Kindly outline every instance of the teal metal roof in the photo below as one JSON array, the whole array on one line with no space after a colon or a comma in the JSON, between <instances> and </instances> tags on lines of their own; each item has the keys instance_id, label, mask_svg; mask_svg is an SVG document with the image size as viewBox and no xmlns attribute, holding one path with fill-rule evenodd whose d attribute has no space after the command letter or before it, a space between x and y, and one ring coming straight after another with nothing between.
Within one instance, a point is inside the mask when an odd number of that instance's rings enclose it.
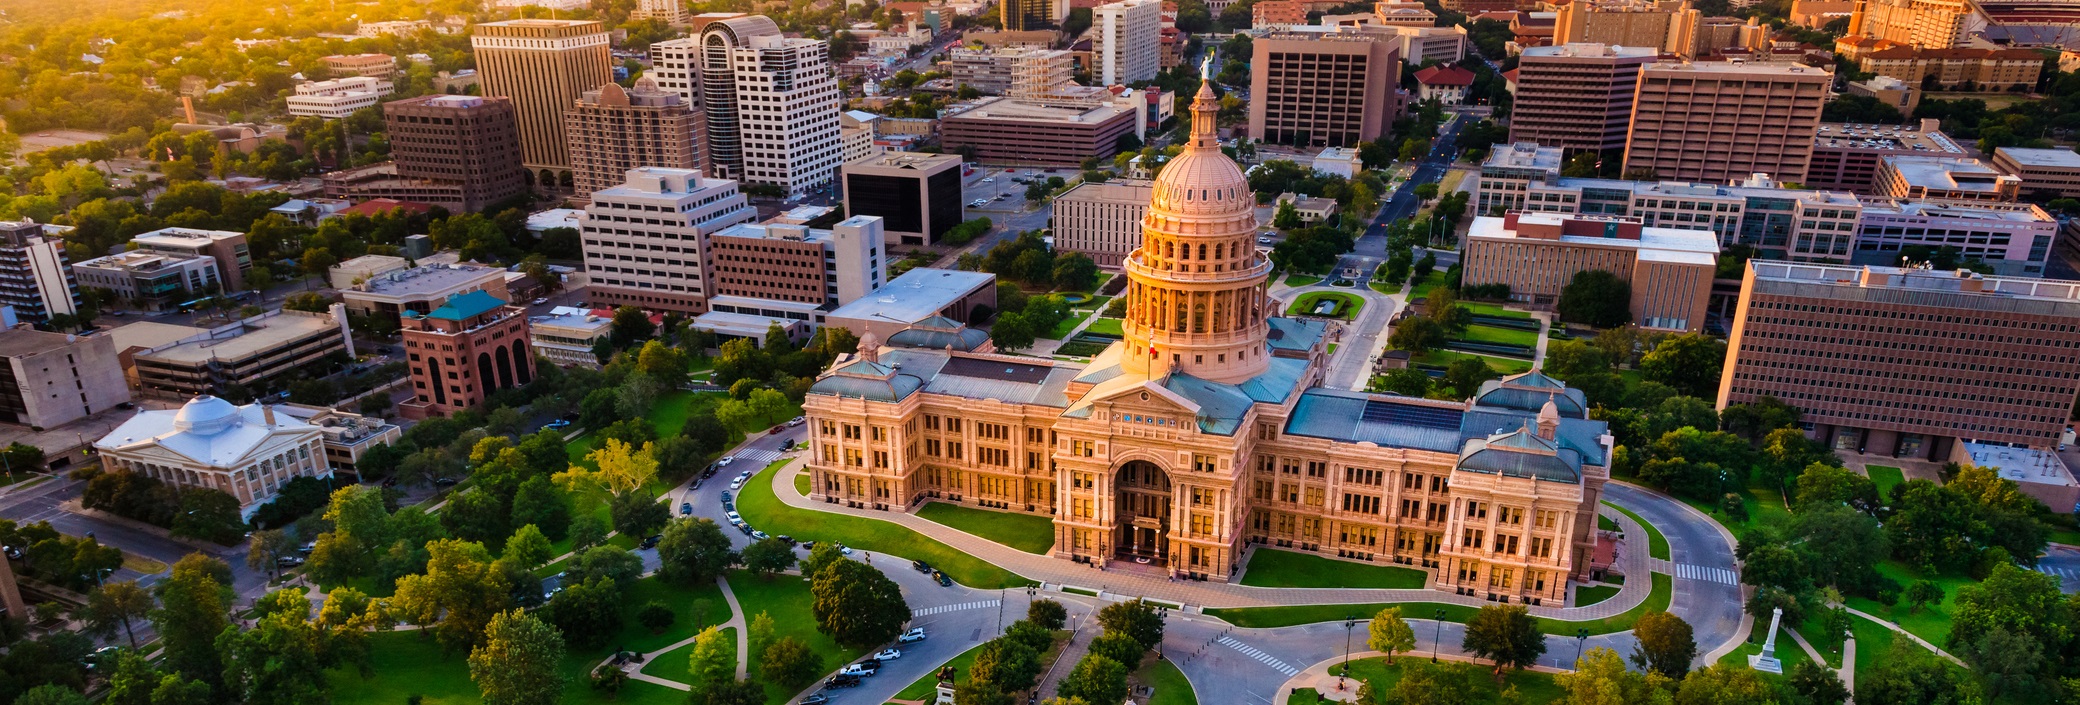
<instances>
[{"instance_id":1,"label":"teal metal roof","mask_svg":"<svg viewBox=\"0 0 2080 705\"><path fill-rule=\"evenodd\" d=\"M484 291L480 290L452 296L440 307L424 315L428 318L462 321L505 306L507 302Z\"/></svg>"},{"instance_id":2,"label":"teal metal roof","mask_svg":"<svg viewBox=\"0 0 2080 705\"><path fill-rule=\"evenodd\" d=\"M1458 469L1473 472L1567 483L1579 482L1582 462L1580 454L1553 441L1540 438L1528 424L1506 433L1467 440L1460 454Z\"/></svg>"},{"instance_id":3,"label":"teal metal roof","mask_svg":"<svg viewBox=\"0 0 2080 705\"><path fill-rule=\"evenodd\" d=\"M1189 399L1200 406L1198 421L1201 432L1233 436L1251 408L1257 402L1276 404L1283 403L1296 389L1307 368L1307 361L1302 359L1272 358L1265 372L1238 384L1219 383L1180 373L1174 374L1158 382L1165 388Z\"/></svg>"},{"instance_id":4,"label":"teal metal roof","mask_svg":"<svg viewBox=\"0 0 2080 705\"><path fill-rule=\"evenodd\" d=\"M1554 403L1558 412L1565 418L1587 419L1588 405L1585 392L1570 387L1535 370L1512 376L1483 382L1473 404L1478 407L1491 407L1536 413L1549 401Z\"/></svg>"},{"instance_id":5,"label":"teal metal roof","mask_svg":"<svg viewBox=\"0 0 2080 705\"><path fill-rule=\"evenodd\" d=\"M1267 342L1274 351L1304 351L1311 348L1326 335L1327 323L1323 321L1280 317L1273 317L1266 320L1269 326Z\"/></svg>"}]
</instances>

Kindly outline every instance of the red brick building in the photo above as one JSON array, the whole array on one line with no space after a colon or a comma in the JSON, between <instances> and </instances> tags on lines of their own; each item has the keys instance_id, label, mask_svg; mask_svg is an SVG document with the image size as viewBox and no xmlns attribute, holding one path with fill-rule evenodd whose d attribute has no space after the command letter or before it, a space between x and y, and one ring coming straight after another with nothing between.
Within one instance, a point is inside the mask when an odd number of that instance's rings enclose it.
<instances>
[{"instance_id":1,"label":"red brick building","mask_svg":"<svg viewBox=\"0 0 2080 705\"><path fill-rule=\"evenodd\" d=\"M404 417L416 419L444 416L476 406L494 391L526 385L534 378L534 356L529 341L529 328L524 310L486 292L478 291L452 296L446 304L428 313L407 315L400 320L415 398L399 406Z\"/></svg>"}]
</instances>

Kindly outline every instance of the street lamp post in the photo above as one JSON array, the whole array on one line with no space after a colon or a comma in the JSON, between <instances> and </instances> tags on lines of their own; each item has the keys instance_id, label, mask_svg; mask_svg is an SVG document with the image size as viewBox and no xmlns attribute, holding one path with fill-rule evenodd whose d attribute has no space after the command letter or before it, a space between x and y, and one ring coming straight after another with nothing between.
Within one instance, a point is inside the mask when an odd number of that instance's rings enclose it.
<instances>
[{"instance_id":1,"label":"street lamp post","mask_svg":"<svg viewBox=\"0 0 2080 705\"><path fill-rule=\"evenodd\" d=\"M1434 620L1435 626L1433 642L1433 663L1437 663L1438 659L1438 652L1441 645L1441 628L1445 615L1445 610L1441 609L1434 610Z\"/></svg>"},{"instance_id":2,"label":"street lamp post","mask_svg":"<svg viewBox=\"0 0 2080 705\"><path fill-rule=\"evenodd\" d=\"M1589 636L1588 628L1578 629L1575 636L1577 640L1577 659L1572 670L1578 671L1579 667L1579 663L1582 656L1586 640Z\"/></svg>"},{"instance_id":3,"label":"street lamp post","mask_svg":"<svg viewBox=\"0 0 2080 705\"><path fill-rule=\"evenodd\" d=\"M1342 691L1345 686L1345 678L1347 674L1349 657L1351 648L1350 643L1351 635L1354 628L1359 622L1354 616L1349 616L1345 621L1343 625L1346 631L1346 647L1343 662L1338 674L1338 692Z\"/></svg>"}]
</instances>

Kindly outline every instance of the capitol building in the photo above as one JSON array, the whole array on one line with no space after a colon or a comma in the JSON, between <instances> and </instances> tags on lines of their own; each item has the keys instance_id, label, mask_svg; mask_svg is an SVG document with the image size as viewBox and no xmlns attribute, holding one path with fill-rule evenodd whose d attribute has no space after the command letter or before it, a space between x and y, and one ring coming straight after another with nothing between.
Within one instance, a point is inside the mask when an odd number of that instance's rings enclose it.
<instances>
[{"instance_id":1,"label":"capitol building","mask_svg":"<svg viewBox=\"0 0 2080 705\"><path fill-rule=\"evenodd\" d=\"M1124 260L1126 310L1123 339L1086 364L990 353L957 335L865 335L856 354L842 357L814 384L804 404L810 425L812 500L906 512L933 501L1053 517L1053 556L1133 570L1158 570L1188 579L1230 581L1253 550L1291 550L1362 563L1402 565L1427 571L1431 587L1492 600L1540 604L1565 600L1568 580L1585 576L1593 553L1596 513L1613 446L1605 423L1588 419L1585 395L1535 371L1489 382L1471 400L1443 401L1323 388L1326 328L1322 322L1279 317L1266 291L1272 263L1256 247L1255 198L1240 167L1220 151L1214 127L1216 96L1203 84L1194 102L1190 143L1155 180L1140 247Z\"/></svg>"}]
</instances>

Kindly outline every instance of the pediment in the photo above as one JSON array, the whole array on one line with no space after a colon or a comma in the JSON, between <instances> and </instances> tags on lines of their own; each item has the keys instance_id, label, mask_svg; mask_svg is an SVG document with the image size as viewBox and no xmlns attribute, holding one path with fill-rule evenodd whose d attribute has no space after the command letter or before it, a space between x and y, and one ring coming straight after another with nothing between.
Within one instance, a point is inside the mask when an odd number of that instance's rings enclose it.
<instances>
[{"instance_id":1,"label":"pediment","mask_svg":"<svg viewBox=\"0 0 2080 705\"><path fill-rule=\"evenodd\" d=\"M1145 412L1150 415L1182 415L1186 417L1197 417L1201 407L1196 402L1164 387L1155 381L1144 381L1105 393L1094 389L1094 394L1103 394L1089 399L1093 404L1107 406L1112 413L1135 414Z\"/></svg>"}]
</instances>

